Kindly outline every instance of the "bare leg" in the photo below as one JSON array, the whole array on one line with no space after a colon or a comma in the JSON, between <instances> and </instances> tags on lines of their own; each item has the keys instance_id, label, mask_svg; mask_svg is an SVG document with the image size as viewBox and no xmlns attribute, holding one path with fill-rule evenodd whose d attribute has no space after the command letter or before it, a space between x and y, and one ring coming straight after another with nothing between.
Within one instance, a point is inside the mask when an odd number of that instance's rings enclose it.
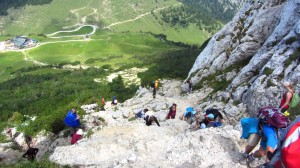
<instances>
[{"instance_id":1,"label":"bare leg","mask_svg":"<svg viewBox=\"0 0 300 168\"><path fill-rule=\"evenodd\" d=\"M248 145L245 147L245 152L243 153L249 154L255 147L256 146L252 146Z\"/></svg>"},{"instance_id":2,"label":"bare leg","mask_svg":"<svg viewBox=\"0 0 300 168\"><path fill-rule=\"evenodd\" d=\"M259 150L255 151L253 155L255 158L259 158L265 156L266 155L266 151L262 148L264 147L260 147Z\"/></svg>"}]
</instances>

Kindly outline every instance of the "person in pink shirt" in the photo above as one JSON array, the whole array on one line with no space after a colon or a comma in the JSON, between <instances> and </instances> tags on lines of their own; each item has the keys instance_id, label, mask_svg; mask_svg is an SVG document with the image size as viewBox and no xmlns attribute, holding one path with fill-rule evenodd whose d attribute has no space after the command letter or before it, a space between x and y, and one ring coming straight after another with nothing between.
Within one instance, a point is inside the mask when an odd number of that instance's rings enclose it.
<instances>
[{"instance_id":1,"label":"person in pink shirt","mask_svg":"<svg viewBox=\"0 0 300 168\"><path fill-rule=\"evenodd\" d=\"M74 134L73 134L71 142L71 144L75 144L78 140L82 138L83 133L82 129L78 129L78 131Z\"/></svg>"}]
</instances>

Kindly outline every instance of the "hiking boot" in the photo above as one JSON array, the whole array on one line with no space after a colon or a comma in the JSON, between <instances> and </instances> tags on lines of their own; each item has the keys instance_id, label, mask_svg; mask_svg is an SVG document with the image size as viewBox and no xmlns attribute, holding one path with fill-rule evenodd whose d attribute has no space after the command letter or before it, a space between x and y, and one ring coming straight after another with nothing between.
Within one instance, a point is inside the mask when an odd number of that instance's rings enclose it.
<instances>
[{"instance_id":1,"label":"hiking boot","mask_svg":"<svg viewBox=\"0 0 300 168\"><path fill-rule=\"evenodd\" d=\"M248 162L247 160L247 165L251 168L256 168L260 166L259 162L258 164L258 159L257 159L252 155L254 154L250 154L247 158Z\"/></svg>"},{"instance_id":2,"label":"hiking boot","mask_svg":"<svg viewBox=\"0 0 300 168\"><path fill-rule=\"evenodd\" d=\"M246 165L247 163L247 159L248 161L249 154L243 153L241 153L241 159L239 159L239 163L242 165Z\"/></svg>"}]
</instances>

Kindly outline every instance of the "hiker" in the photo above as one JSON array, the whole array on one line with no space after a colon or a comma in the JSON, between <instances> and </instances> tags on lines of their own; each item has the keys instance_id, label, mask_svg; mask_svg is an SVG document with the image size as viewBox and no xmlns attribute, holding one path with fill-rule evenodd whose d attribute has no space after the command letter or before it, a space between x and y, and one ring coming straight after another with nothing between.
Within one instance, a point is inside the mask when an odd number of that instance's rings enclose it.
<instances>
[{"instance_id":1,"label":"hiker","mask_svg":"<svg viewBox=\"0 0 300 168\"><path fill-rule=\"evenodd\" d=\"M284 82L283 84L286 90L286 91L283 95L281 100L279 108L281 111L282 112L284 113L285 112L289 109L289 105L292 99L293 95L295 92L295 91L291 83L289 82Z\"/></svg>"},{"instance_id":2,"label":"hiker","mask_svg":"<svg viewBox=\"0 0 300 168\"><path fill-rule=\"evenodd\" d=\"M219 122L224 123L224 118L222 114L216 109L212 108L210 108L205 111L206 115L211 114L215 115L214 116L214 120L217 121L221 121Z\"/></svg>"},{"instance_id":3,"label":"hiker","mask_svg":"<svg viewBox=\"0 0 300 168\"><path fill-rule=\"evenodd\" d=\"M28 135L23 136L25 137L25 141L28 147L29 149L32 143L32 137Z\"/></svg>"},{"instance_id":4,"label":"hiker","mask_svg":"<svg viewBox=\"0 0 300 168\"><path fill-rule=\"evenodd\" d=\"M27 150L25 154L23 154L23 158L27 158L27 160L31 161L35 160L36 156L37 152L38 154L39 149L37 148L33 148L33 145L31 145L28 150Z\"/></svg>"},{"instance_id":5,"label":"hiker","mask_svg":"<svg viewBox=\"0 0 300 168\"><path fill-rule=\"evenodd\" d=\"M257 158L260 158L264 156L269 152L269 153L273 153L277 147L278 141L278 140L275 127L272 126L268 124L262 123L261 120L259 126L262 131L262 136L259 149L253 153L250 154L247 159L248 159L247 164L248 165L251 167L255 167L257 166L256 163ZM266 157L266 159L265 163L268 163L269 161L268 157Z\"/></svg>"},{"instance_id":6,"label":"hiker","mask_svg":"<svg viewBox=\"0 0 300 168\"><path fill-rule=\"evenodd\" d=\"M155 81L152 81L150 85L150 88L153 89L154 89L155 85Z\"/></svg>"},{"instance_id":7,"label":"hiker","mask_svg":"<svg viewBox=\"0 0 300 168\"><path fill-rule=\"evenodd\" d=\"M208 114L207 117L207 125L206 126L207 128L212 127L217 127L217 122L215 120L215 116L212 114Z\"/></svg>"},{"instance_id":8,"label":"hiker","mask_svg":"<svg viewBox=\"0 0 300 168\"><path fill-rule=\"evenodd\" d=\"M156 93L158 89L159 84L159 80L157 80L154 82L153 93L153 98L156 98Z\"/></svg>"},{"instance_id":9,"label":"hiker","mask_svg":"<svg viewBox=\"0 0 300 168\"><path fill-rule=\"evenodd\" d=\"M76 142L82 138L83 133L82 129L78 129L75 134L74 133L71 140L71 144L75 144Z\"/></svg>"},{"instance_id":10,"label":"hiker","mask_svg":"<svg viewBox=\"0 0 300 168\"><path fill-rule=\"evenodd\" d=\"M116 96L113 96L113 98L111 104L113 105L117 105L118 101Z\"/></svg>"},{"instance_id":11,"label":"hiker","mask_svg":"<svg viewBox=\"0 0 300 168\"><path fill-rule=\"evenodd\" d=\"M12 138L13 138L12 134L13 136L12 132L12 128L8 128L6 131L6 135L7 133L9 137Z\"/></svg>"},{"instance_id":12,"label":"hiker","mask_svg":"<svg viewBox=\"0 0 300 168\"><path fill-rule=\"evenodd\" d=\"M147 108L144 109L135 114L135 117L138 118L143 118L144 120L145 114L145 113L149 111Z\"/></svg>"},{"instance_id":13,"label":"hiker","mask_svg":"<svg viewBox=\"0 0 300 168\"><path fill-rule=\"evenodd\" d=\"M188 107L187 109L186 107L186 111L182 114L184 115L182 115L178 118L185 121L187 121L187 123L192 124L193 120L195 120L196 114L197 112L192 108L194 107Z\"/></svg>"},{"instance_id":14,"label":"hiker","mask_svg":"<svg viewBox=\"0 0 300 168\"><path fill-rule=\"evenodd\" d=\"M74 133L76 129L76 128L80 126L80 116L75 112L77 111L76 108L71 108L73 109L69 110L64 120L65 124L70 127L70 133L72 137Z\"/></svg>"},{"instance_id":15,"label":"hiker","mask_svg":"<svg viewBox=\"0 0 300 168\"><path fill-rule=\"evenodd\" d=\"M105 107L104 109L105 105L105 99L103 97L101 100L100 108L101 110L105 110Z\"/></svg>"},{"instance_id":16,"label":"hiker","mask_svg":"<svg viewBox=\"0 0 300 168\"><path fill-rule=\"evenodd\" d=\"M188 87L188 92L189 94L192 90L192 83L190 79L187 81Z\"/></svg>"},{"instance_id":17,"label":"hiker","mask_svg":"<svg viewBox=\"0 0 300 168\"><path fill-rule=\"evenodd\" d=\"M176 114L176 110L177 106L174 102L170 108L169 107L169 112L166 118L167 119L175 119Z\"/></svg>"},{"instance_id":18,"label":"hiker","mask_svg":"<svg viewBox=\"0 0 300 168\"><path fill-rule=\"evenodd\" d=\"M241 138L247 139L247 144L244 151L241 155L242 155L242 157L239 161L240 164L245 165L247 164L247 159L254 148L256 147L260 140L261 136L261 131L259 125L259 121L257 118L253 117L251 118L245 118L241 119L242 133Z\"/></svg>"},{"instance_id":19,"label":"hiker","mask_svg":"<svg viewBox=\"0 0 300 168\"><path fill-rule=\"evenodd\" d=\"M145 113L144 120L146 121L146 125L148 126L152 125L152 123L154 120L159 127L160 125L156 117L155 117L153 112L152 111L148 111Z\"/></svg>"}]
</instances>

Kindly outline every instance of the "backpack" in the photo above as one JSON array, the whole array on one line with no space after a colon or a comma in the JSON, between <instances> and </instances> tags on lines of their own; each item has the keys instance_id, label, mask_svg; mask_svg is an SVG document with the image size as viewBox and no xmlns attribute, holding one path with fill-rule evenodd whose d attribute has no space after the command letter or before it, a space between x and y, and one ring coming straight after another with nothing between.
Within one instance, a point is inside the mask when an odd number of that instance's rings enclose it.
<instances>
[{"instance_id":1,"label":"backpack","mask_svg":"<svg viewBox=\"0 0 300 168\"><path fill-rule=\"evenodd\" d=\"M289 105L290 108L292 108L296 107L300 100L299 99L299 95L296 93L294 93L291 101Z\"/></svg>"},{"instance_id":2,"label":"backpack","mask_svg":"<svg viewBox=\"0 0 300 168\"><path fill-rule=\"evenodd\" d=\"M256 118L252 117L250 118L242 118L240 122L241 122L242 130L242 134L240 138L248 139L250 135L250 134L257 133L258 133L259 129L259 120Z\"/></svg>"},{"instance_id":3,"label":"backpack","mask_svg":"<svg viewBox=\"0 0 300 168\"><path fill-rule=\"evenodd\" d=\"M188 118L191 117L192 113L193 112L189 112L184 116Z\"/></svg>"},{"instance_id":4,"label":"backpack","mask_svg":"<svg viewBox=\"0 0 300 168\"><path fill-rule=\"evenodd\" d=\"M187 109L186 107L185 117L189 118L190 117L191 117L196 114L196 113L192 107L188 107Z\"/></svg>"},{"instance_id":5,"label":"backpack","mask_svg":"<svg viewBox=\"0 0 300 168\"><path fill-rule=\"evenodd\" d=\"M299 133L300 127L300 122L298 122L290 128L285 138L285 140L282 147L282 160L285 166L290 168L294 168L299 167L300 162L299 158L300 146L300 131Z\"/></svg>"},{"instance_id":6,"label":"backpack","mask_svg":"<svg viewBox=\"0 0 300 168\"><path fill-rule=\"evenodd\" d=\"M154 80L152 83L151 81L150 87L152 88L156 87L155 86Z\"/></svg>"},{"instance_id":7,"label":"backpack","mask_svg":"<svg viewBox=\"0 0 300 168\"><path fill-rule=\"evenodd\" d=\"M300 117L297 117L289 126L286 133L282 146L279 146L278 150L275 150L271 158L268 166L276 168L295 168L299 167L300 163L299 157L300 147L300 131L299 133L300 127Z\"/></svg>"},{"instance_id":8,"label":"backpack","mask_svg":"<svg viewBox=\"0 0 300 168\"><path fill-rule=\"evenodd\" d=\"M289 121L288 117L287 117L282 113L281 113L279 109L274 107L268 106L260 109L257 116L262 123L268 124L275 127L276 128L285 128L289 125Z\"/></svg>"},{"instance_id":9,"label":"backpack","mask_svg":"<svg viewBox=\"0 0 300 168\"><path fill-rule=\"evenodd\" d=\"M159 81L156 81L154 87L157 88L158 88L159 83L157 82Z\"/></svg>"}]
</instances>

